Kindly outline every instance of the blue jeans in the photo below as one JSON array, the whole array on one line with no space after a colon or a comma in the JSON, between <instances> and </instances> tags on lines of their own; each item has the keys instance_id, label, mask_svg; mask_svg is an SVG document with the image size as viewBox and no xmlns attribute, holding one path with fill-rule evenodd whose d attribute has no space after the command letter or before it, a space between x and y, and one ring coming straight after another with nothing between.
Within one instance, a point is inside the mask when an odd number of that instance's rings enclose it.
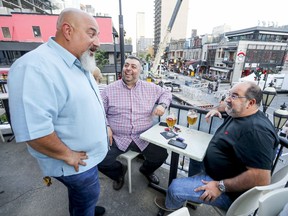
<instances>
[{"instance_id":1,"label":"blue jeans","mask_svg":"<svg viewBox=\"0 0 288 216\"><path fill-rule=\"evenodd\" d=\"M202 200L200 198L204 191L195 192L194 189L204 184L200 180L213 181L213 179L204 173L200 173L199 175L196 175L192 177L187 177L174 179L170 185L167 192L166 196L166 200L165 204L167 208L172 209L177 209L183 206L186 201L191 201L197 203L204 203L210 205L216 206L225 210L229 210L228 209L232 203L232 200L226 195L228 194L222 193L215 201L211 202L205 202Z\"/></svg>"},{"instance_id":2,"label":"blue jeans","mask_svg":"<svg viewBox=\"0 0 288 216\"><path fill-rule=\"evenodd\" d=\"M70 216L94 216L95 207L99 197L100 191L100 187L98 175L98 170L97 166L96 166L82 173L69 176L54 177L58 180L64 184L68 188L69 208Z\"/></svg>"}]
</instances>

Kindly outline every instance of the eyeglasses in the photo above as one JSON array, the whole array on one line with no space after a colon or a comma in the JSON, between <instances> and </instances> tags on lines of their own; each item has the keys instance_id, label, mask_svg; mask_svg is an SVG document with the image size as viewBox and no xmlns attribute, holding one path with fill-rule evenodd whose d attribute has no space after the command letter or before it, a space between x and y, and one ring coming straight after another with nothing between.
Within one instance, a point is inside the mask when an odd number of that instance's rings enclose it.
<instances>
[{"instance_id":1,"label":"eyeglasses","mask_svg":"<svg viewBox=\"0 0 288 216\"><path fill-rule=\"evenodd\" d=\"M245 96L240 96L234 93L230 94L232 93L227 93L226 96L227 99L229 97L233 100L237 100L239 98L248 98Z\"/></svg>"}]
</instances>

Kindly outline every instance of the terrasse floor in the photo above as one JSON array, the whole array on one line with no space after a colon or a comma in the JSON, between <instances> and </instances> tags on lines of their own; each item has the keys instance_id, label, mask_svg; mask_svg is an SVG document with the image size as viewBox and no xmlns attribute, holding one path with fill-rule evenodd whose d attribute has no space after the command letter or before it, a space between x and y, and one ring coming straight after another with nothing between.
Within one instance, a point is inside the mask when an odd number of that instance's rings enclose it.
<instances>
[{"instance_id":1,"label":"terrasse floor","mask_svg":"<svg viewBox=\"0 0 288 216\"><path fill-rule=\"evenodd\" d=\"M27 152L26 143L20 143L16 144L14 139L11 143L0 143L0 162L1 166L0 173L0 215L7 216L68 216L68 201L66 188L55 179L50 187L46 187L42 182L42 176L36 160ZM112 181L100 173L101 189L101 193L98 205L103 205L106 209L105 216L156 216L158 212L158 208L154 204L154 197L162 194L147 186L147 181L138 170L142 161L139 159L134 159L132 165L132 195L128 191L128 178L126 174L126 181L123 187L119 192L112 189ZM197 216L212 216L217 215L213 208L207 205L203 205L194 210L189 207L190 215ZM157 170L156 174L160 177L162 186L167 186L168 178L168 173L167 166L163 166ZM178 177L182 177L180 173Z\"/></svg>"}]
</instances>

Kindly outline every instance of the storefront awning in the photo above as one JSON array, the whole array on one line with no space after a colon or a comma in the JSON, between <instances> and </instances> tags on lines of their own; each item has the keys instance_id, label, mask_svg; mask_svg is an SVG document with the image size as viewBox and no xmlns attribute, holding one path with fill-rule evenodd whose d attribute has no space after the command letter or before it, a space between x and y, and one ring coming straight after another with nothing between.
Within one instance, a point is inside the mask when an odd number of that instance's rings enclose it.
<instances>
[{"instance_id":1,"label":"storefront awning","mask_svg":"<svg viewBox=\"0 0 288 216\"><path fill-rule=\"evenodd\" d=\"M221 72L227 73L231 70L227 69L219 68L215 67L210 67L210 70L213 70Z\"/></svg>"}]
</instances>

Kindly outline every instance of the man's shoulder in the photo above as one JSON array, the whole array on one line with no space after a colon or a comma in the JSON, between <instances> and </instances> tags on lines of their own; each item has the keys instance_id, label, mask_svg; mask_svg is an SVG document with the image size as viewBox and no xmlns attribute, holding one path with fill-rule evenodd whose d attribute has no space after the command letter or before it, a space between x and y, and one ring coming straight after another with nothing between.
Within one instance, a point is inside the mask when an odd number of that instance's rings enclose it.
<instances>
[{"instance_id":1,"label":"man's shoulder","mask_svg":"<svg viewBox=\"0 0 288 216\"><path fill-rule=\"evenodd\" d=\"M141 80L140 80L138 81L141 86L145 88L159 88L157 87L162 88L154 83Z\"/></svg>"}]
</instances>

